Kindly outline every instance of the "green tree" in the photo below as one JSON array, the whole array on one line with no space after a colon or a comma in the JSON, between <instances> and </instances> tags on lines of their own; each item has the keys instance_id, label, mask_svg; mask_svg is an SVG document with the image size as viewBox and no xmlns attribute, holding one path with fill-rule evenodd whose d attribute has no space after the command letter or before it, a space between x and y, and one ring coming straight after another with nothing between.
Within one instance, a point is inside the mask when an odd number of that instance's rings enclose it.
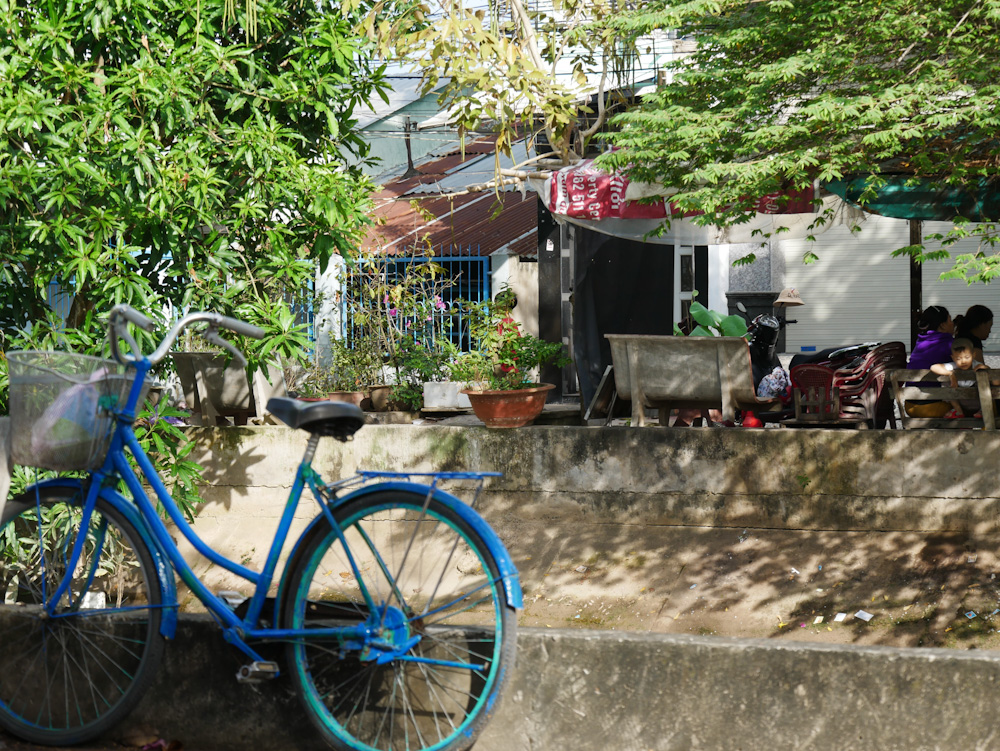
<instances>
[{"instance_id":1,"label":"green tree","mask_svg":"<svg viewBox=\"0 0 1000 751\"><path fill-rule=\"evenodd\" d=\"M975 189L1000 187L1000 107L1000 67L991 51L1000 30L1000 0L945 0L930 4L913 0L656 0L610 22L629 36L669 28L695 42L692 53L668 65L667 82L638 107L616 117L611 142L620 149L602 159L606 168L627 170L633 178L679 188L670 200L685 210L706 212L701 221L726 225L740 220L756 196L856 175L868 179L864 201L875 195L892 173L930 186ZM994 248L996 225L959 223L943 244L973 233L982 237L981 255L960 260L958 273L983 281L1000 273ZM920 258L941 257L918 246L905 249Z\"/></svg>"},{"instance_id":2,"label":"green tree","mask_svg":"<svg viewBox=\"0 0 1000 751\"><path fill-rule=\"evenodd\" d=\"M371 8L359 30L377 41L381 52L388 57L409 62L421 76L424 95L437 91L439 104L449 112L451 123L462 133L485 129L496 133L498 151L510 155L513 144L536 128L544 133L552 153L541 153L567 162L581 157L587 141L603 126L617 86L628 79L636 58L634 45L626 43L625 36L605 23L621 10L616 0L555 0L546 4L508 0L504 2L468 3L440 0L381 0L372 5L361 0L345 0L347 6L359 10L367 5ZM526 172L500 170L498 160L494 184L525 178ZM594 106L584 103L593 94L597 100Z\"/></svg>"},{"instance_id":3,"label":"green tree","mask_svg":"<svg viewBox=\"0 0 1000 751\"><path fill-rule=\"evenodd\" d=\"M381 91L380 74L340 10L311 3L256 2L257 36L249 41L239 25L223 23L223 4L152 0L97 0L88 4L63 0L0 0L0 274L0 326L6 336L45 319L47 284L57 279L75 294L67 326L80 328L89 313L123 300L156 314L158 302L215 308L266 324L274 322L276 291L298 292L317 262L324 266L332 253L350 254L365 223L369 186L357 170L344 167L343 152L364 156L365 146L354 128L353 107Z\"/></svg>"},{"instance_id":4,"label":"green tree","mask_svg":"<svg viewBox=\"0 0 1000 751\"><path fill-rule=\"evenodd\" d=\"M221 311L264 327L270 336L261 343L241 342L254 360L302 356L309 345L290 308L333 253L350 255L368 221L370 183L343 158L365 159L366 148L355 128L354 108L382 91L382 71L353 30L356 21L335 7L311 2L255 2L255 33L248 36L221 4L173 0L0 0L0 414L7 411L6 365L2 353L8 349L67 349L86 354L106 354L103 315L116 303L127 302L162 322L168 305ZM177 466L187 471L181 437L164 427L147 435L151 446L170 455L163 462L178 478ZM73 295L67 320L53 313L46 300L53 282Z\"/></svg>"}]
</instances>

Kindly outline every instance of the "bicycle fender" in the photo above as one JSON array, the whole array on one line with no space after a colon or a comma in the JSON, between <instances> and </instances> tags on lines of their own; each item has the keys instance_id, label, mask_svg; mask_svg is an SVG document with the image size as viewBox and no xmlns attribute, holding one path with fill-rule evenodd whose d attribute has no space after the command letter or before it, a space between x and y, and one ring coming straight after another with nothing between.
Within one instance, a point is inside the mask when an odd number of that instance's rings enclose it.
<instances>
[{"instance_id":1,"label":"bicycle fender","mask_svg":"<svg viewBox=\"0 0 1000 751\"><path fill-rule=\"evenodd\" d=\"M488 552L493 556L500 574L508 605L517 611L523 608L523 597L517 569L504 545L494 530L474 509L457 497L440 489L435 489L433 497L441 502L457 513L487 544ZM369 494L389 490L398 490L410 492L420 495L426 495L428 489L426 485L408 482L384 482L363 487L337 499L336 506L340 506ZM324 514L319 514L310 523L298 539L288 558L289 561L295 560L299 550L310 537L312 531L318 525L327 523ZM285 591L284 574L279 591ZM285 576L290 567L286 567Z\"/></svg>"},{"instance_id":2,"label":"bicycle fender","mask_svg":"<svg viewBox=\"0 0 1000 751\"><path fill-rule=\"evenodd\" d=\"M128 520L138 532L151 555L159 582L162 610L160 633L164 638L173 639L176 632L178 616L178 605L174 571L168 559L153 536L149 534L136 506L125 497L111 488L102 488L99 495L110 504ZM58 477L29 486L24 492L29 495L36 488L65 488L84 493L83 483L78 479Z\"/></svg>"}]
</instances>

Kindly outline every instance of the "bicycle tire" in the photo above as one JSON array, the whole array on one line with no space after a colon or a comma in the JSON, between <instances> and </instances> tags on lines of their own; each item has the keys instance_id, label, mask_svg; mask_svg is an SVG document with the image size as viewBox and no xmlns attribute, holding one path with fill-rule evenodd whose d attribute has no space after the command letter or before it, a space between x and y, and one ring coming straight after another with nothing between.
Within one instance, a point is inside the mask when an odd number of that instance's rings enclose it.
<instances>
[{"instance_id":1,"label":"bicycle tire","mask_svg":"<svg viewBox=\"0 0 1000 751\"><path fill-rule=\"evenodd\" d=\"M79 527L83 495L66 488L40 489L38 504L33 491L7 502L0 524L0 658L0 727L23 740L44 745L75 745L93 740L105 733L133 709L154 678L165 648L159 631L161 619L159 580L150 554L134 526L106 500L98 498L88 530L88 540L67 595L63 596L56 617L42 617L45 598L51 598L60 582Z\"/></svg>"},{"instance_id":2,"label":"bicycle tire","mask_svg":"<svg viewBox=\"0 0 1000 751\"><path fill-rule=\"evenodd\" d=\"M404 657L447 660L455 666L393 659L382 666L373 661L379 651L342 639L305 639L288 645L288 661L308 715L327 741L340 751L460 751L471 746L491 715L513 667L516 647L516 613L509 606L490 546L452 509L433 497L424 512L425 495L409 491L378 491L341 506L333 512L364 581L376 602L376 616L368 612L338 536L327 524L320 525L294 561L282 610L286 627L305 628L379 621L397 644L420 637Z\"/></svg>"}]
</instances>

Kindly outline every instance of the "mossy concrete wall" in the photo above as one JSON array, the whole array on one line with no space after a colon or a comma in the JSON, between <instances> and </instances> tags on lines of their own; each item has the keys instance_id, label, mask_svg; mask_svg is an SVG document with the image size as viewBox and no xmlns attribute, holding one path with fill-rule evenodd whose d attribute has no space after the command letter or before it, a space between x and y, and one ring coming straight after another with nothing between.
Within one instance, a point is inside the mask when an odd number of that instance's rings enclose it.
<instances>
[{"instance_id":1,"label":"mossy concrete wall","mask_svg":"<svg viewBox=\"0 0 1000 751\"><path fill-rule=\"evenodd\" d=\"M364 427L351 443L323 439L313 465L328 479L350 475L358 468L416 472L479 469L504 473L489 481L477 506L512 551L527 557L557 537L562 545L582 550L599 539L615 540L624 550L641 543L640 534L661 525L681 525L830 530L938 530L985 536L1000 529L1000 493L996 465L1000 450L1000 431L882 431L619 428L540 426L503 431L471 427L391 425ZM305 446L306 434L282 427L192 429L199 445L193 457L205 467L204 503L194 528L214 547L234 559L261 566L289 491L290 483ZM306 498L299 506L293 534L318 513L314 502ZM455 492L467 498L469 489L459 482ZM181 548L187 555L194 551L181 539ZM230 581L218 572L217 587Z\"/></svg>"},{"instance_id":2,"label":"mossy concrete wall","mask_svg":"<svg viewBox=\"0 0 1000 751\"><path fill-rule=\"evenodd\" d=\"M368 426L346 445L324 438L313 465L328 479L346 475L360 468L414 472L472 470L503 472L503 477L489 481L485 501L487 513L566 518L580 516L634 523L860 529L959 529L1000 523L1000 485L997 468L1000 457L1000 432L968 431L747 430L733 429L648 429L541 426L499 432L480 427ZM194 457L206 467L207 498L223 507L266 498L269 505L285 495L305 445L305 434L282 427L193 429L199 447Z\"/></svg>"},{"instance_id":3,"label":"mossy concrete wall","mask_svg":"<svg viewBox=\"0 0 1000 751\"><path fill-rule=\"evenodd\" d=\"M347 445L324 441L313 466L332 479L360 468L419 471L473 469L505 473L490 483L478 507L498 531L519 564L536 562L545 543L579 551L603 543L642 554L643 535L655 537L657 525L755 526L789 529L944 530L986 535L998 529L997 461L1000 434L977 431L860 431L535 427L506 431L454 427L369 426ZM522 628L516 669L505 699L475 749L479 751L578 749L758 751L777 749L990 749L999 746L994 711L1000 662L995 652L850 646L646 633ZM254 687L237 685L232 678L243 659L204 618L186 616L155 687L120 730L140 729L183 742L188 748L306 750L324 747L302 713L286 679ZM238 560L261 564L306 441L304 435L281 427L198 429L196 458L206 466L205 502L195 527L214 546ZM315 515L315 507L305 500L297 512L298 527Z\"/></svg>"}]
</instances>

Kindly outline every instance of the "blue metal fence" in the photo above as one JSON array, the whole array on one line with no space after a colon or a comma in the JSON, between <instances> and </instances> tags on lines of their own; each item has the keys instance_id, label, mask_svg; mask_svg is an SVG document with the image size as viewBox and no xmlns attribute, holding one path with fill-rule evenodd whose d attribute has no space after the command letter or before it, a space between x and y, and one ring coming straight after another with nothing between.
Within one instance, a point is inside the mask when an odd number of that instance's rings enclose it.
<instances>
[{"instance_id":1,"label":"blue metal fence","mask_svg":"<svg viewBox=\"0 0 1000 751\"><path fill-rule=\"evenodd\" d=\"M437 255L389 256L367 263L348 273L341 305L342 336L349 342L364 334L366 320L373 315L390 317L400 329L421 333L430 339L443 334L463 352L472 348L467 318L460 302L480 303L491 299L489 257L479 256L479 247L470 246L465 248L451 248L446 256L440 248ZM411 296L422 297L428 304L423 308L419 319L397 311L392 300L374 298L364 292L380 285L388 286L407 284ZM423 275L415 273L414 265L432 263L443 271L437 280L425 280Z\"/></svg>"},{"instance_id":2,"label":"blue metal fence","mask_svg":"<svg viewBox=\"0 0 1000 751\"><path fill-rule=\"evenodd\" d=\"M49 283L46 297L46 301L50 308L57 313L60 318L64 321L68 318L74 297L71 284L66 285L54 280Z\"/></svg>"}]
</instances>

